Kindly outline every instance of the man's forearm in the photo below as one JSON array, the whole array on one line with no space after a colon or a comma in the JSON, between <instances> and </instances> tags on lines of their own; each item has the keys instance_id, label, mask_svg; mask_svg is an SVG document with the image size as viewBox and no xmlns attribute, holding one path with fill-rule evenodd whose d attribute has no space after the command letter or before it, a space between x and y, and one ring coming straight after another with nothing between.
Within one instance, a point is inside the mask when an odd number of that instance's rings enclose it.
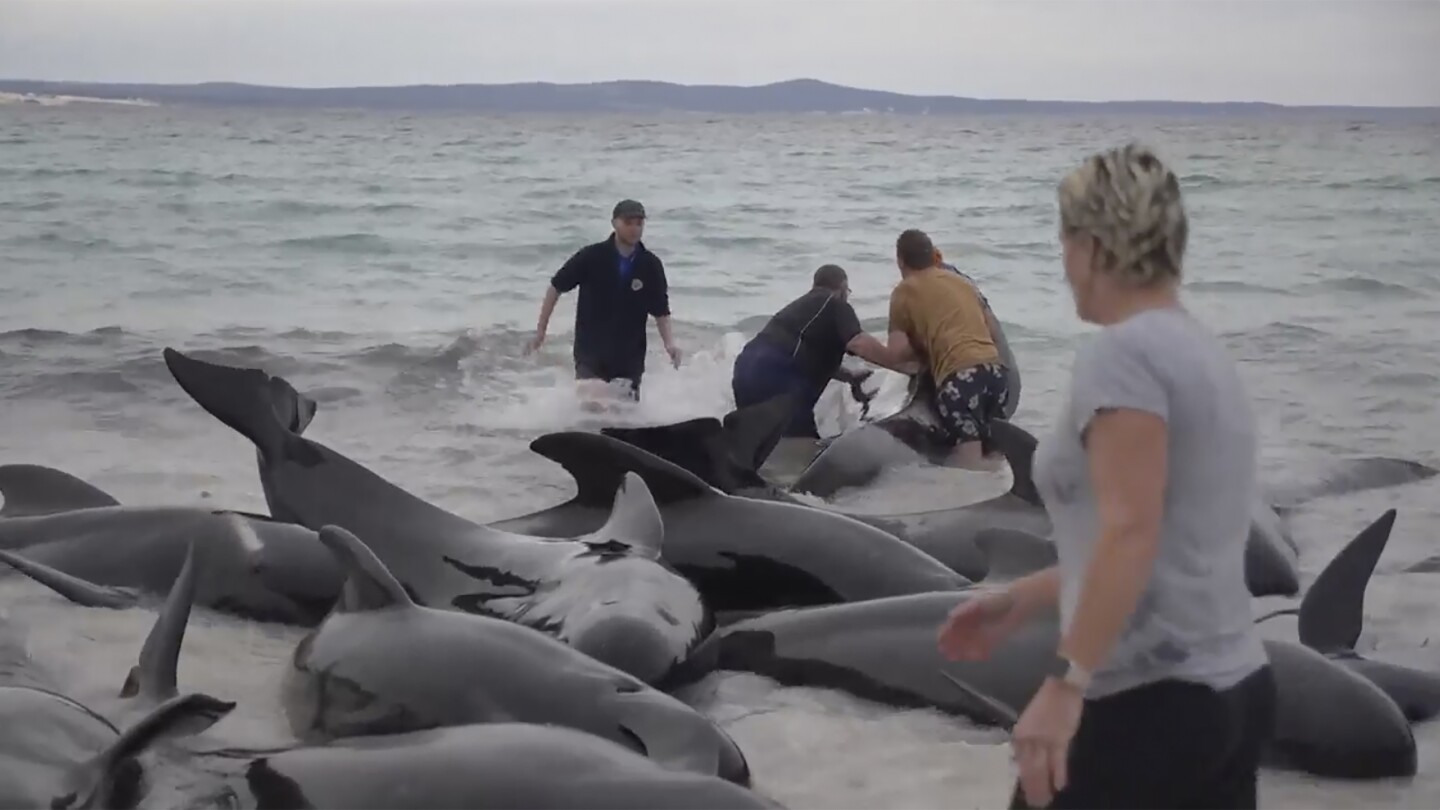
<instances>
[{"instance_id":1,"label":"man's forearm","mask_svg":"<svg viewBox=\"0 0 1440 810\"><path fill-rule=\"evenodd\" d=\"M915 374L918 370L918 363L905 360L898 356L901 353L892 351L890 347L867 333L860 333L847 346L847 350L853 354L876 365L905 374Z\"/></svg>"},{"instance_id":2,"label":"man's forearm","mask_svg":"<svg viewBox=\"0 0 1440 810\"><path fill-rule=\"evenodd\" d=\"M664 346L668 349L674 345L673 338L671 319L670 315L656 316L656 327Z\"/></svg>"},{"instance_id":3,"label":"man's forearm","mask_svg":"<svg viewBox=\"0 0 1440 810\"><path fill-rule=\"evenodd\" d=\"M552 315L560 294L553 285L548 285L542 301L536 327L536 331L543 334L548 328L548 324Z\"/></svg>"}]
</instances>

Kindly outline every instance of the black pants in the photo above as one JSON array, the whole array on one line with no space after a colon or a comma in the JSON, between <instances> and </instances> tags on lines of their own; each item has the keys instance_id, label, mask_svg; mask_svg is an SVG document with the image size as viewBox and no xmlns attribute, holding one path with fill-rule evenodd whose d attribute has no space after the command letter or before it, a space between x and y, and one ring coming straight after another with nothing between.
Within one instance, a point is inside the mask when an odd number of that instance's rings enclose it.
<instances>
[{"instance_id":1,"label":"black pants","mask_svg":"<svg viewBox=\"0 0 1440 810\"><path fill-rule=\"evenodd\" d=\"M794 412L782 432L783 437L819 438L813 410L824 390L824 386L816 387L805 376L802 370L789 352L762 339L752 339L742 350L735 362L732 374L732 391L737 409L761 403L781 395L792 393L796 396Z\"/></svg>"},{"instance_id":2,"label":"black pants","mask_svg":"<svg viewBox=\"0 0 1440 810\"><path fill-rule=\"evenodd\" d=\"M575 363L576 380L597 379L608 383L616 379L624 379L630 383L629 398L639 402L641 380L643 373L643 360L640 369L622 368L619 364L576 358Z\"/></svg>"},{"instance_id":3,"label":"black pants","mask_svg":"<svg viewBox=\"0 0 1440 810\"><path fill-rule=\"evenodd\" d=\"M1086 702L1081 722L1070 749L1067 787L1055 796L1049 808L1161 810L1171 808L1201 810L1253 809L1257 807L1257 773L1263 748L1273 731L1276 709L1275 683L1268 665L1229 689L1220 692L1202 685L1172 680L1154 683ZM1028 808L1017 782L1010 806L1012 810Z\"/></svg>"}]
</instances>

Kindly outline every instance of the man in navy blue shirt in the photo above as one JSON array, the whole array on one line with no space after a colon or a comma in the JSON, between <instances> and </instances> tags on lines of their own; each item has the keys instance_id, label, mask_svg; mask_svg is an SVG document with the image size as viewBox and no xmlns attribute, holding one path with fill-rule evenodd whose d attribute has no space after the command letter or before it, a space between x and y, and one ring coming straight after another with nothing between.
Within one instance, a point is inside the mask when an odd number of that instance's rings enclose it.
<instances>
[{"instance_id":1,"label":"man in navy blue shirt","mask_svg":"<svg viewBox=\"0 0 1440 810\"><path fill-rule=\"evenodd\" d=\"M526 352L534 352L544 341L551 315L560 295L578 287L580 291L576 311L574 355L576 380L628 380L630 398L638 400L645 363L647 318L654 316L663 345L677 369L681 355L672 338L667 282L662 261L641 243L646 214L641 203L629 199L620 201L612 211L613 234L605 240L581 248L554 274L543 300L534 337Z\"/></svg>"}]
</instances>

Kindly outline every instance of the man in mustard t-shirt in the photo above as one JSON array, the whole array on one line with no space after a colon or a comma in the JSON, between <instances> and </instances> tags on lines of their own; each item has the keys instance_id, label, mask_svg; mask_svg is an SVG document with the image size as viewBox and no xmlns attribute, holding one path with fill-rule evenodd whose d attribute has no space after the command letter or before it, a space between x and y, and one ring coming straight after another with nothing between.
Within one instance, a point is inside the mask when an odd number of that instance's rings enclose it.
<instances>
[{"instance_id":1,"label":"man in mustard t-shirt","mask_svg":"<svg viewBox=\"0 0 1440 810\"><path fill-rule=\"evenodd\" d=\"M935 408L949 437L956 443L955 465L976 469L993 469L997 464L984 458L983 447L990 437L989 422L1003 418L1008 395L1007 374L992 336L978 291L967 279L937 266L935 246L924 232L911 228L898 236L895 253L902 279L892 292L889 309L889 350L898 357L915 357L927 366L935 382Z\"/></svg>"}]
</instances>

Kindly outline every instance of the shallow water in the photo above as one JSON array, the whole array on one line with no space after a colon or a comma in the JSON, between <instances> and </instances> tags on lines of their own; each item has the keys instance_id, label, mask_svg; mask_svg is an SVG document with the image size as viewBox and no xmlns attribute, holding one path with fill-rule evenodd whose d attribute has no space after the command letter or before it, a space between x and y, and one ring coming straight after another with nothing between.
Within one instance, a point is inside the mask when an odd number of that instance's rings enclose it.
<instances>
[{"instance_id":1,"label":"shallow water","mask_svg":"<svg viewBox=\"0 0 1440 810\"><path fill-rule=\"evenodd\" d=\"M160 348L204 349L284 375L321 403L310 434L430 501L477 520L519 514L569 497L566 474L525 447L542 432L599 423L579 408L567 383L572 295L561 303L540 356L521 356L548 274L581 243L604 237L610 205L637 196L651 211L647 243L665 259L685 366L670 370L653 338L642 404L605 415L609 422L652 423L726 412L730 361L767 315L805 288L814 266L835 260L849 269L857 308L870 329L882 328L895 233L910 225L929 229L950 260L976 276L1003 320L1025 376L1018 423L1041 431L1053 416L1077 338L1090 330L1075 320L1059 274L1052 191L1060 171L1093 150L1139 136L1157 146L1181 174L1192 216L1189 303L1233 348L1261 415L1267 481L1300 480L1334 457L1392 454L1440 466L1440 364L1430 326L1440 314L1440 132L1432 127L1313 122L1034 118L567 118L1 107L0 125L0 461L57 465L133 504L200 503L264 510L250 444L201 411L167 375ZM761 788L792 807L998 807L1007 800L1012 775L1001 734L927 711L894 711L823 690L777 688L753 675L716 675L691 697L725 724L747 752ZM1436 551L1440 480L1309 503L1293 521L1307 579L1384 508L1400 509L1394 539L1368 592L1366 644L1424 658L1438 617L1432 576L1396 572ZM233 620L196 609L181 659L181 685L241 703L213 732L234 746L284 742L277 680L300 631ZM76 609L30 582L1 578L0 606L76 695L105 706L132 664L154 612ZM1421 774L1411 782L1344 783L1266 771L1261 800L1266 807L1440 806L1433 724L1421 727ZM835 500L855 511L892 512L975 500L995 485L956 471L907 469ZM857 417L837 386L822 402L822 430L833 431ZM890 376L884 398L895 406L902 386Z\"/></svg>"}]
</instances>

